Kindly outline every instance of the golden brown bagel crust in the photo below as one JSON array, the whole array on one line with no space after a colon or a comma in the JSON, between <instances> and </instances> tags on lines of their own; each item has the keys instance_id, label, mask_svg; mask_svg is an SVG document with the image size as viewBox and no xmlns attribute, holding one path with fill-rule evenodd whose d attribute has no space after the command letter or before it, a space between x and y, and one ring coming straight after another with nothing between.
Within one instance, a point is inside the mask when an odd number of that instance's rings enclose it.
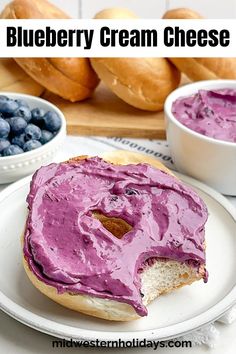
<instances>
[{"instance_id":1,"label":"golden brown bagel crust","mask_svg":"<svg viewBox=\"0 0 236 354\"><path fill-rule=\"evenodd\" d=\"M186 8L175 8L177 9L173 9L166 11L164 15L163 14L163 19L199 19L203 18L199 13L193 10Z\"/></svg>"},{"instance_id":2,"label":"golden brown bagel crust","mask_svg":"<svg viewBox=\"0 0 236 354\"><path fill-rule=\"evenodd\" d=\"M179 85L180 79L180 72L164 58L90 58L91 62L94 69L97 73L99 77L115 94L126 102L135 107L140 109L154 111L162 110L166 96ZM103 10L95 15L95 19L119 19L123 18L128 19L134 19L137 17L128 10L124 9L115 8Z\"/></svg>"},{"instance_id":3,"label":"golden brown bagel crust","mask_svg":"<svg viewBox=\"0 0 236 354\"><path fill-rule=\"evenodd\" d=\"M168 94L176 88L179 84L180 77L179 72L175 70L173 66L170 66L166 59L160 58L92 58L91 61L94 69L100 78L114 93L126 102L135 107L140 109L152 111L158 111L163 109L164 102Z\"/></svg>"},{"instance_id":4,"label":"golden brown bagel crust","mask_svg":"<svg viewBox=\"0 0 236 354\"><path fill-rule=\"evenodd\" d=\"M108 8L103 10L102 10L95 15L94 18L97 19L136 19L137 17L133 12L126 8Z\"/></svg>"},{"instance_id":5,"label":"golden brown bagel crust","mask_svg":"<svg viewBox=\"0 0 236 354\"><path fill-rule=\"evenodd\" d=\"M194 81L206 80L217 79L236 79L236 58L168 58L174 65L190 79ZM178 8L167 11L164 15L162 19L202 19L203 17L199 14L191 9L183 8Z\"/></svg>"},{"instance_id":6,"label":"golden brown bagel crust","mask_svg":"<svg viewBox=\"0 0 236 354\"><path fill-rule=\"evenodd\" d=\"M36 81L50 91L72 102L82 100L90 96L97 85L99 81L97 76L91 67L88 59L84 58L15 58L16 62ZM11 19L46 19L50 18L55 19L68 19L69 16L46 0L14 0L6 6L0 16L0 18Z\"/></svg>"},{"instance_id":7,"label":"golden brown bagel crust","mask_svg":"<svg viewBox=\"0 0 236 354\"><path fill-rule=\"evenodd\" d=\"M68 293L58 294L57 289L42 282L30 269L27 261L23 256L23 263L25 271L33 285L42 293L54 301L70 309L92 316L108 320L119 321L128 321L140 318L132 306L126 303L100 298L93 296ZM183 263L170 260L161 260L157 259L152 266L148 266L143 272L141 276L142 290L144 294L143 303L146 305L162 294L170 292L185 285L189 285L195 281L203 278L205 273L203 264L198 270ZM108 153L103 155L104 160L108 161L115 164L148 163L153 166L173 175L160 161L142 154L122 150ZM113 220L116 218L109 218L105 217L105 222L109 222L109 231L118 238L118 234L124 234L129 226L124 220L120 219L118 224ZM168 275L175 274L172 284L158 284L158 277L165 277L166 272L169 272ZM80 156L68 160L67 163L80 162L88 156ZM103 216L99 215L93 215L96 217L103 223ZM152 285L150 290L145 290L150 288L150 281ZM22 234L22 247L24 241Z\"/></svg>"},{"instance_id":8,"label":"golden brown bagel crust","mask_svg":"<svg viewBox=\"0 0 236 354\"><path fill-rule=\"evenodd\" d=\"M46 0L14 0L8 4L3 11L4 16L10 17L13 19L41 19L60 18L65 19L70 17L58 8Z\"/></svg>"}]
</instances>

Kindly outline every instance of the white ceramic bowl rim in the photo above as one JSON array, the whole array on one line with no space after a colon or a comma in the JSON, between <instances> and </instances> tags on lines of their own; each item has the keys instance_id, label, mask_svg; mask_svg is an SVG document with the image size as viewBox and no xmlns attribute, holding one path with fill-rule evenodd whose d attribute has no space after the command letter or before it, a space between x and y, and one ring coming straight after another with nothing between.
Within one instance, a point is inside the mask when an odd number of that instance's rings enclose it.
<instances>
[{"instance_id":1,"label":"white ceramic bowl rim","mask_svg":"<svg viewBox=\"0 0 236 354\"><path fill-rule=\"evenodd\" d=\"M25 156L29 158L34 156L35 152L43 152L60 138L60 133L66 129L66 121L62 112L53 104L46 100L36 96L25 94L9 92L0 92L0 94L15 99L20 98L25 100L29 99L34 100L37 105L38 100L39 101L47 105L49 110L55 111L59 116L61 120L61 126L58 132L57 133L50 141L36 149L20 154L9 156L1 156L0 158L0 162L13 162L13 163L21 156Z\"/></svg>"},{"instance_id":2,"label":"white ceramic bowl rim","mask_svg":"<svg viewBox=\"0 0 236 354\"><path fill-rule=\"evenodd\" d=\"M213 138L199 133L189 128L183 124L173 115L172 110L172 105L175 100L182 97L187 97L193 95L193 91L188 94L182 94L182 91L185 91L187 86L191 89L195 89L196 93L200 89L204 89L208 90L212 89L229 88L236 88L236 80L225 80L219 79L217 80L204 80L184 85L176 89L169 94L165 102L164 106L164 110L169 119L176 125L183 130L192 135L214 144L223 145L236 148L236 142L230 142ZM218 84L220 86L217 88Z\"/></svg>"}]
</instances>

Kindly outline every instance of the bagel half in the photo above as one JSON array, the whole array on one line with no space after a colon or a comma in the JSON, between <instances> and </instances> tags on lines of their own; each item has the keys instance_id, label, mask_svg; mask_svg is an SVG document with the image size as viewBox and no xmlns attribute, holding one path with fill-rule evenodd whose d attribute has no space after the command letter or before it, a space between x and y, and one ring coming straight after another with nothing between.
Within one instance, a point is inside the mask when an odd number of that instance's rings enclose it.
<instances>
[{"instance_id":1,"label":"bagel half","mask_svg":"<svg viewBox=\"0 0 236 354\"><path fill-rule=\"evenodd\" d=\"M207 80L222 79L236 79L236 58L168 58L174 65L190 79L193 81ZM178 8L167 11L164 15L162 19L202 19L203 17L198 13L190 9L184 8Z\"/></svg>"},{"instance_id":2,"label":"bagel half","mask_svg":"<svg viewBox=\"0 0 236 354\"><path fill-rule=\"evenodd\" d=\"M164 58L91 58L90 60L94 69L102 81L119 97L127 103L139 109L153 111L158 111L163 109L164 102L167 95L179 85L180 79L180 72ZM114 8L110 9L106 9L96 14L95 19L134 19L137 17L130 11L125 9Z\"/></svg>"},{"instance_id":3,"label":"bagel half","mask_svg":"<svg viewBox=\"0 0 236 354\"><path fill-rule=\"evenodd\" d=\"M93 70L88 59L86 58L15 58L15 60L28 75L45 88L63 98L73 102L85 99L91 96L99 81L97 75ZM68 19L69 16L46 0L12 0L5 8L1 14L0 18L5 19Z\"/></svg>"},{"instance_id":4,"label":"bagel half","mask_svg":"<svg viewBox=\"0 0 236 354\"><path fill-rule=\"evenodd\" d=\"M70 309L86 314L108 320L119 321L127 321L140 318L132 306L126 303L108 299L99 298L95 296L84 295L69 293L58 293L56 288L48 285L41 281L31 270L25 257L23 257L23 262L25 271L33 285L42 293L54 301ZM162 294L169 292L200 279L204 278L205 270L205 266L203 263L198 269L187 264L172 260L153 258L151 261L144 264L143 270L140 274L141 280L141 292L143 295L143 304L146 305ZM127 164L148 163L155 167L173 175L172 173L157 160L140 154L126 151L117 151L103 155L104 160L116 164ZM98 218L100 221L114 236L119 237L129 231L131 226L127 224L124 220L115 218L109 218L95 213L94 217ZM68 163L80 162L86 157L84 156L68 160Z\"/></svg>"}]
</instances>

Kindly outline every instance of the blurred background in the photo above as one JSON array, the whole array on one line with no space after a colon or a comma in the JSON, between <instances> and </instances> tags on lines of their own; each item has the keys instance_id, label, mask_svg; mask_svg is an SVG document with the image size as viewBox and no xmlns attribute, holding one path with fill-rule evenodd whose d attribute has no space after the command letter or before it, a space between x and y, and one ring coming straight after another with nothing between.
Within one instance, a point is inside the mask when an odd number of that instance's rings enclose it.
<instances>
[{"instance_id":1,"label":"blurred background","mask_svg":"<svg viewBox=\"0 0 236 354\"><path fill-rule=\"evenodd\" d=\"M55 4L72 16L76 18L92 18L96 12L108 7L126 7L135 12L139 17L146 18L156 18L161 17L164 12L169 8L182 7L188 7L199 12L204 16L208 18L236 18L236 0L226 0L222 1L210 0L139 0L65 0L51 0L51 2ZM0 10L10 1L8 0L0 0Z\"/></svg>"}]
</instances>

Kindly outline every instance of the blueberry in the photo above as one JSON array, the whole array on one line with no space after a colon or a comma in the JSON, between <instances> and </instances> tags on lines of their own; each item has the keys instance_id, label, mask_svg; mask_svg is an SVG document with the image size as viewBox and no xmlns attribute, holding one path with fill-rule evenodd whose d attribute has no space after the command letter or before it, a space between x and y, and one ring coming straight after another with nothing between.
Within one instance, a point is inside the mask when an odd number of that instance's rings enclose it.
<instances>
[{"instance_id":1,"label":"blueberry","mask_svg":"<svg viewBox=\"0 0 236 354\"><path fill-rule=\"evenodd\" d=\"M9 119L9 123L11 128L11 133L14 135L18 135L24 132L25 128L27 127L27 123L23 118L19 117L13 117Z\"/></svg>"},{"instance_id":2,"label":"blueberry","mask_svg":"<svg viewBox=\"0 0 236 354\"><path fill-rule=\"evenodd\" d=\"M23 134L18 135L12 138L11 142L13 143L11 144L17 145L22 148L23 148L24 145L26 141L24 132Z\"/></svg>"},{"instance_id":3,"label":"blueberry","mask_svg":"<svg viewBox=\"0 0 236 354\"><path fill-rule=\"evenodd\" d=\"M0 139L0 153L10 145L10 144L9 140L1 138Z\"/></svg>"},{"instance_id":4,"label":"blueberry","mask_svg":"<svg viewBox=\"0 0 236 354\"><path fill-rule=\"evenodd\" d=\"M29 108L25 106L21 106L14 112L14 116L21 117L28 123L31 119L31 112Z\"/></svg>"},{"instance_id":5,"label":"blueberry","mask_svg":"<svg viewBox=\"0 0 236 354\"><path fill-rule=\"evenodd\" d=\"M39 108L36 108L31 111L31 113L32 117L31 122L39 126L43 126L42 125L44 121L43 120L44 114L45 116L45 111L43 109Z\"/></svg>"},{"instance_id":6,"label":"blueberry","mask_svg":"<svg viewBox=\"0 0 236 354\"><path fill-rule=\"evenodd\" d=\"M13 100L1 101L0 99L0 111L5 117L9 117L13 115L14 111L19 107L19 104Z\"/></svg>"},{"instance_id":7,"label":"blueberry","mask_svg":"<svg viewBox=\"0 0 236 354\"><path fill-rule=\"evenodd\" d=\"M30 140L28 141L24 144L23 148L25 152L33 150L38 148L43 145L37 140Z\"/></svg>"},{"instance_id":8,"label":"blueberry","mask_svg":"<svg viewBox=\"0 0 236 354\"><path fill-rule=\"evenodd\" d=\"M3 150L2 155L4 156L8 156L20 154L24 152L19 146L15 145L11 144L13 145L10 145L6 148Z\"/></svg>"},{"instance_id":9,"label":"blueberry","mask_svg":"<svg viewBox=\"0 0 236 354\"><path fill-rule=\"evenodd\" d=\"M50 133L52 132L46 130L42 130L41 132L41 136L40 141L42 144L46 144L48 142L54 137L53 133Z\"/></svg>"},{"instance_id":10,"label":"blueberry","mask_svg":"<svg viewBox=\"0 0 236 354\"><path fill-rule=\"evenodd\" d=\"M126 195L135 195L140 193L137 191L137 190L129 188L127 188L125 192Z\"/></svg>"},{"instance_id":11,"label":"blueberry","mask_svg":"<svg viewBox=\"0 0 236 354\"><path fill-rule=\"evenodd\" d=\"M26 140L40 140L42 134L41 133L41 129L37 126L33 124L28 124L28 125L25 129L25 134Z\"/></svg>"},{"instance_id":12,"label":"blueberry","mask_svg":"<svg viewBox=\"0 0 236 354\"><path fill-rule=\"evenodd\" d=\"M15 102L17 102L19 106L21 106L29 108L29 107L28 103L24 100L20 99L16 99Z\"/></svg>"},{"instance_id":13,"label":"blueberry","mask_svg":"<svg viewBox=\"0 0 236 354\"><path fill-rule=\"evenodd\" d=\"M12 118L3 118L10 126L10 119Z\"/></svg>"},{"instance_id":14,"label":"blueberry","mask_svg":"<svg viewBox=\"0 0 236 354\"><path fill-rule=\"evenodd\" d=\"M4 138L8 137L10 130L10 126L8 122L2 118L0 118L0 138Z\"/></svg>"},{"instance_id":15,"label":"blueberry","mask_svg":"<svg viewBox=\"0 0 236 354\"><path fill-rule=\"evenodd\" d=\"M48 130L52 132L55 132L59 130L61 126L61 120L57 113L49 111L44 116L44 127L47 131Z\"/></svg>"}]
</instances>

